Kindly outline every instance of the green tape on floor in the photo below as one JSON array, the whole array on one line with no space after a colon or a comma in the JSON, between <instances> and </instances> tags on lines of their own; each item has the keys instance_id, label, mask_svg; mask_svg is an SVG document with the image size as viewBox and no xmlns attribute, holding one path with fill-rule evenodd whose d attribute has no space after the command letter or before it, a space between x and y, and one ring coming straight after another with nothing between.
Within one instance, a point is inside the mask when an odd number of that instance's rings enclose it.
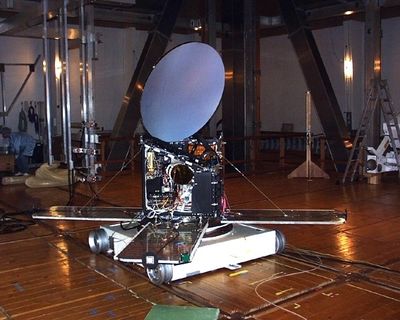
<instances>
[{"instance_id":1,"label":"green tape on floor","mask_svg":"<svg viewBox=\"0 0 400 320\"><path fill-rule=\"evenodd\" d=\"M219 315L219 309L213 308L208 308L185 306L156 305L154 305L144 320L208 320L216 320Z\"/></svg>"}]
</instances>

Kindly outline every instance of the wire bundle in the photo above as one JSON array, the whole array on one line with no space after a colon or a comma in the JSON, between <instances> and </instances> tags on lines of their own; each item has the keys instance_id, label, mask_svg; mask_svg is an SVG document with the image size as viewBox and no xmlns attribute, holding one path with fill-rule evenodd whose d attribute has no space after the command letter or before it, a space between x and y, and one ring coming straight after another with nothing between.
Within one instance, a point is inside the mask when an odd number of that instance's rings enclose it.
<instances>
[{"instance_id":1,"label":"wire bundle","mask_svg":"<svg viewBox=\"0 0 400 320\"><path fill-rule=\"evenodd\" d=\"M17 232L25 230L30 226L35 224L36 223L32 220L22 219L14 217L16 215L22 215L27 213L25 212L7 213L2 209L0 209L0 234L4 234Z\"/></svg>"}]
</instances>

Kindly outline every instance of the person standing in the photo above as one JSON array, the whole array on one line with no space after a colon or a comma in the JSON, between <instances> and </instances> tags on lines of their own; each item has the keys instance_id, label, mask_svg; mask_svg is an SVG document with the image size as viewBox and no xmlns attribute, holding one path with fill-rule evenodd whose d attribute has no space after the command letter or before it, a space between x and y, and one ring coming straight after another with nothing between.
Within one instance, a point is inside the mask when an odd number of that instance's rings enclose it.
<instances>
[{"instance_id":1,"label":"person standing","mask_svg":"<svg viewBox=\"0 0 400 320\"><path fill-rule=\"evenodd\" d=\"M4 139L9 139L9 151L16 155L16 167L17 171L16 175L28 175L29 169L29 158L32 157L36 144L36 140L30 135L24 132L12 132L11 128L5 127L1 127L1 133Z\"/></svg>"}]
</instances>

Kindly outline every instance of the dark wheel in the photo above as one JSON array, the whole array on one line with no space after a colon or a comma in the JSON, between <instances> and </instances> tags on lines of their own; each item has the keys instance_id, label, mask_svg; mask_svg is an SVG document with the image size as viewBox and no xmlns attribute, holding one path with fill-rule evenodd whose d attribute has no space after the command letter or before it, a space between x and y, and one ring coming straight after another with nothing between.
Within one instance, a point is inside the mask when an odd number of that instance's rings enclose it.
<instances>
[{"instance_id":1,"label":"dark wheel","mask_svg":"<svg viewBox=\"0 0 400 320\"><path fill-rule=\"evenodd\" d=\"M285 249L286 241L284 234L280 231L279 230L275 230L276 236L276 244L275 242L276 249L276 253L281 253Z\"/></svg>"},{"instance_id":2,"label":"dark wheel","mask_svg":"<svg viewBox=\"0 0 400 320\"><path fill-rule=\"evenodd\" d=\"M375 159L369 159L366 163L366 168L368 171L372 171L376 169L377 167L377 163Z\"/></svg>"},{"instance_id":3,"label":"dark wheel","mask_svg":"<svg viewBox=\"0 0 400 320\"><path fill-rule=\"evenodd\" d=\"M159 264L154 268L148 268L146 269L148 277L153 284L160 285L164 283L166 283L172 280L173 272L173 265L169 264Z\"/></svg>"},{"instance_id":4,"label":"dark wheel","mask_svg":"<svg viewBox=\"0 0 400 320\"><path fill-rule=\"evenodd\" d=\"M98 230L91 231L89 234L88 241L91 252L95 253L99 253L106 252L110 249L110 243L109 238L105 230L103 229L96 229Z\"/></svg>"}]
</instances>

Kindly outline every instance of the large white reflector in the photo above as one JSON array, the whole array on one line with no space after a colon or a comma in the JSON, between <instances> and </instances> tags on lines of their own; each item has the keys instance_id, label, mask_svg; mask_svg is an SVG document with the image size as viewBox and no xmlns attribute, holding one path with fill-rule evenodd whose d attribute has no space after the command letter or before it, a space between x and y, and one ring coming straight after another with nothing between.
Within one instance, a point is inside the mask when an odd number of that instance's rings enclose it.
<instances>
[{"instance_id":1,"label":"large white reflector","mask_svg":"<svg viewBox=\"0 0 400 320\"><path fill-rule=\"evenodd\" d=\"M143 123L146 129L152 136L167 142L180 141L194 134L206 124L217 108L223 92L225 77L224 65L220 56L211 46L198 42L191 42L179 46L170 51L157 63L146 82L141 100L141 112Z\"/></svg>"}]
</instances>

